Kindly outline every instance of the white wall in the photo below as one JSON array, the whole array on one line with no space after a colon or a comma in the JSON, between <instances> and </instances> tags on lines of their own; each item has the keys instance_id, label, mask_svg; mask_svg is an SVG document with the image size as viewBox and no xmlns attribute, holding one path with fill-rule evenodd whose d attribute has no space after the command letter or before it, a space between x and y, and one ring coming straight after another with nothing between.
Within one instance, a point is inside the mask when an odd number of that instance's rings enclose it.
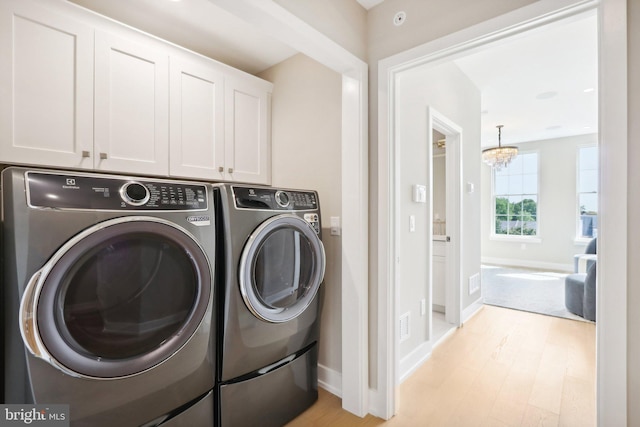
<instances>
[{"instance_id":1,"label":"white wall","mask_svg":"<svg viewBox=\"0 0 640 427\"><path fill-rule=\"evenodd\" d=\"M463 182L474 182L479 188L480 180L480 91L452 62L437 66L421 67L401 74L396 87L398 111L396 137L400 148L399 161L400 181L400 211L399 215L400 229L400 280L399 315L410 311L410 338L401 343L400 358L408 355L428 338L428 316L420 317L420 300L425 297L428 307L432 306L428 293L429 258L431 241L427 237L431 204L413 203L411 189L413 184L429 184L428 136L427 107L431 107L462 128L462 142ZM462 225L463 233L461 266L462 270L462 280L466 283L467 277L480 271L480 198L478 192L470 194L464 193L462 200ZM471 296L463 292L463 309L479 298L479 292ZM409 232L409 215L416 215L416 232Z\"/></svg>"},{"instance_id":2,"label":"white wall","mask_svg":"<svg viewBox=\"0 0 640 427\"><path fill-rule=\"evenodd\" d=\"M370 173L369 190L370 218L370 246L369 259L375 261L370 263L369 270L370 283L369 302L370 309L369 316L370 331L369 340L370 366L370 383L372 388L377 388L377 378L378 314L377 310L378 302L377 296L378 282L377 269L378 249L378 237L377 233L378 221L377 209L378 203L378 91L378 61L411 48L428 42L535 2L537 0L481 0L469 2L468 0L433 0L427 1L405 0L386 0L370 10L367 16L367 55L369 66L369 97L370 113L369 117L370 153L369 169ZM393 17L399 11L406 11L407 19L402 26L393 26Z\"/></svg>"},{"instance_id":3,"label":"white wall","mask_svg":"<svg viewBox=\"0 0 640 427\"><path fill-rule=\"evenodd\" d=\"M538 230L539 242L535 243L530 241L525 243L521 240L506 241L502 238L492 238L492 208L491 167L482 165L482 262L565 271L573 271L573 255L584 252L586 242L576 243L576 224L577 202L576 190L578 147L597 143L598 134L588 134L564 138L516 144L521 152L537 152L539 169Z\"/></svg>"},{"instance_id":4,"label":"white wall","mask_svg":"<svg viewBox=\"0 0 640 427\"><path fill-rule=\"evenodd\" d=\"M259 77L274 83L272 98L272 186L279 187L313 189L319 192L322 221L322 236L327 258L325 277L325 297L322 315L319 363L332 371L341 372L341 240L339 236L330 236L329 216L341 216L341 129L342 76L301 53L259 74Z\"/></svg>"}]
</instances>

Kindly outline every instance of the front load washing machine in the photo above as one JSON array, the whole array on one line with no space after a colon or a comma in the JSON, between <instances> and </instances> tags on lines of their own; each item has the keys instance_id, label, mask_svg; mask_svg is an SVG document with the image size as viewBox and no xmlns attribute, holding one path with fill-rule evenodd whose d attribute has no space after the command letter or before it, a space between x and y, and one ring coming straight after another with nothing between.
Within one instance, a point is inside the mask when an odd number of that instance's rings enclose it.
<instances>
[{"instance_id":1,"label":"front load washing machine","mask_svg":"<svg viewBox=\"0 0 640 427\"><path fill-rule=\"evenodd\" d=\"M71 426L211 426L214 421L215 318L212 313L215 298L212 284L215 249L214 211L211 188L201 183L19 168L7 168L2 173L5 350L4 385L6 403L27 404L68 404Z\"/></svg>"},{"instance_id":2,"label":"front load washing machine","mask_svg":"<svg viewBox=\"0 0 640 427\"><path fill-rule=\"evenodd\" d=\"M317 400L317 368L319 329L325 262L324 248L320 238L321 224L318 196L314 191L288 190L250 186L222 184L213 186L217 209L218 229L217 286L219 290L218 321L218 359L217 382L220 426L281 426L301 413Z\"/></svg>"}]
</instances>

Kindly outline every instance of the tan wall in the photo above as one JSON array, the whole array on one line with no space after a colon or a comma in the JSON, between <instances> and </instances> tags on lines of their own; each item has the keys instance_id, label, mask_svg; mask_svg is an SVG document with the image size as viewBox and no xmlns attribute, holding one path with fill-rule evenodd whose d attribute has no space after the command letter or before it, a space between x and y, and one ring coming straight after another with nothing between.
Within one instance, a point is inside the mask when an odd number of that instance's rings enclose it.
<instances>
[{"instance_id":1,"label":"tan wall","mask_svg":"<svg viewBox=\"0 0 640 427\"><path fill-rule=\"evenodd\" d=\"M319 192L322 220L322 236L327 258L325 277L325 301L322 314L319 364L341 373L341 240L339 236L331 236L329 217L341 215L341 126L342 76L300 53L261 73L259 77L274 83L272 99L272 186L279 187L313 189Z\"/></svg>"},{"instance_id":2,"label":"tan wall","mask_svg":"<svg viewBox=\"0 0 640 427\"><path fill-rule=\"evenodd\" d=\"M343 47L362 60L366 61L366 29L367 11L354 0L273 0L277 3Z\"/></svg>"}]
</instances>

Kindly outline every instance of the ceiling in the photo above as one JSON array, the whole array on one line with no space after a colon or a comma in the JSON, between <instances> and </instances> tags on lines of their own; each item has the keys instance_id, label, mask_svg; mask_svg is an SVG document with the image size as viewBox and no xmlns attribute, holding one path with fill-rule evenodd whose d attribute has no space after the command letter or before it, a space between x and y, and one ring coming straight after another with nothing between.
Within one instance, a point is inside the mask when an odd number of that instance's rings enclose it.
<instances>
[{"instance_id":1,"label":"ceiling","mask_svg":"<svg viewBox=\"0 0 640 427\"><path fill-rule=\"evenodd\" d=\"M368 10L383 2L385 0L357 0L358 3L366 9Z\"/></svg>"},{"instance_id":2,"label":"ceiling","mask_svg":"<svg viewBox=\"0 0 640 427\"><path fill-rule=\"evenodd\" d=\"M477 51L454 60L456 64L482 92L482 129L481 146L497 145L497 125L503 124L502 144L547 139L597 132L597 24L595 11L484 46ZM67 0L96 12L252 74L256 74L296 54L294 49L261 33L255 28L215 4L215 0L184 0L180 1L158 0ZM382 0L356 0L367 9L382 2Z\"/></svg>"},{"instance_id":3,"label":"ceiling","mask_svg":"<svg viewBox=\"0 0 640 427\"><path fill-rule=\"evenodd\" d=\"M455 60L455 64L468 76L481 91L482 105L482 146L497 145L497 125L504 125L502 132L502 144L549 139L598 132L598 89L597 20L595 10L581 15L537 29L483 48L477 52Z\"/></svg>"},{"instance_id":4,"label":"ceiling","mask_svg":"<svg viewBox=\"0 0 640 427\"><path fill-rule=\"evenodd\" d=\"M252 74L256 74L294 55L298 52L286 45L266 36L244 21L216 5L210 0L184 0L180 1L158 0L67 0L96 12L196 52Z\"/></svg>"}]
</instances>

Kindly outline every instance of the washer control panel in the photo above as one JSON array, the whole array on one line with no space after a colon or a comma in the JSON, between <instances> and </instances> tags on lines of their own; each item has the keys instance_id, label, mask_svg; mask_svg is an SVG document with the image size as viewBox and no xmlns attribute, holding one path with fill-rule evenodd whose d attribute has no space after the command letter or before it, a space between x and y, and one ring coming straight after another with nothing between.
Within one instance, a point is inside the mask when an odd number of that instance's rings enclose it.
<instances>
[{"instance_id":1,"label":"washer control panel","mask_svg":"<svg viewBox=\"0 0 640 427\"><path fill-rule=\"evenodd\" d=\"M106 210L187 211L208 210L207 189L205 185L184 182L155 180L86 174L63 174L30 171L25 173L28 205L32 207L45 208Z\"/></svg>"},{"instance_id":2,"label":"washer control panel","mask_svg":"<svg viewBox=\"0 0 640 427\"><path fill-rule=\"evenodd\" d=\"M319 209L317 193L312 191L285 190L257 187L232 186L236 208L241 209L253 209L266 210L289 211L316 210Z\"/></svg>"}]
</instances>

